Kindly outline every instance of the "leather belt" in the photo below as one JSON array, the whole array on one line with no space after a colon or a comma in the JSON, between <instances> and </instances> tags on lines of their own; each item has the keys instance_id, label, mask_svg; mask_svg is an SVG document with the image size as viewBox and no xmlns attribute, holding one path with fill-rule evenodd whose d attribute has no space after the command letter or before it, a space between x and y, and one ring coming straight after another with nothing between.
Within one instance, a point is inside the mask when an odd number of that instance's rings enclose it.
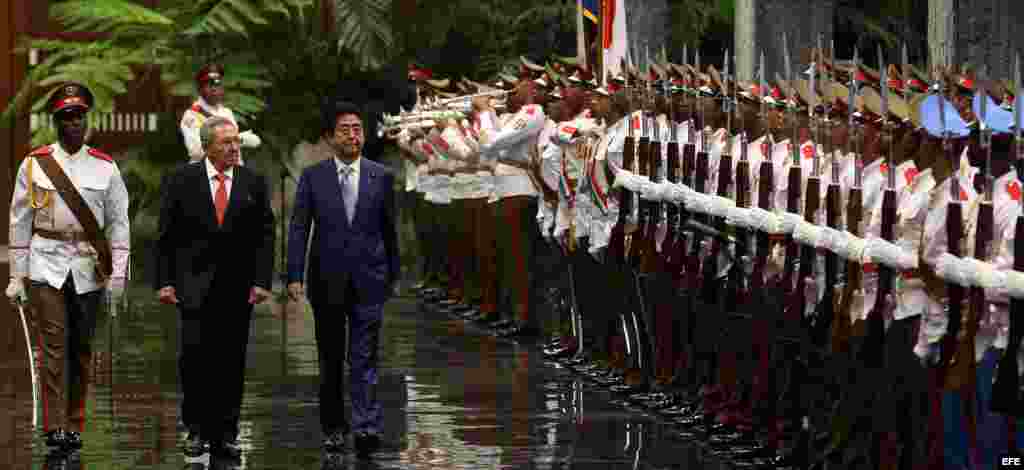
<instances>
[{"instance_id":1,"label":"leather belt","mask_svg":"<svg viewBox=\"0 0 1024 470\"><path fill-rule=\"evenodd\" d=\"M43 229L33 228L33 234L41 237L47 239L68 242L88 242L88 239L83 231L54 231Z\"/></svg>"}]
</instances>

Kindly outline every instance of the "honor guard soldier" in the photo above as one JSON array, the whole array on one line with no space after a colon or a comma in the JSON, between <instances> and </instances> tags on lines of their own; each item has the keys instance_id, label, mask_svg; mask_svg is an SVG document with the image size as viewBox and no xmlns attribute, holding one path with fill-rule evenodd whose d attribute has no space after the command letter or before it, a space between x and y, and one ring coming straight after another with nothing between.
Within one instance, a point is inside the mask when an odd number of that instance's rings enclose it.
<instances>
[{"instance_id":1,"label":"honor guard soldier","mask_svg":"<svg viewBox=\"0 0 1024 470\"><path fill-rule=\"evenodd\" d=\"M11 279L6 293L11 300L20 303L27 299L29 321L43 351L39 363L43 412L43 427L47 446L64 455L81 448L85 417L84 407L92 368L92 341L105 287L113 298L120 298L124 290L130 243L128 211L129 197L118 167L110 156L85 144L88 127L86 115L93 105L93 94L84 86L72 83L58 88L48 99L47 106L57 130L58 142L35 149L20 164L14 186L10 209L10 241Z\"/></svg>"},{"instance_id":2,"label":"honor guard soldier","mask_svg":"<svg viewBox=\"0 0 1024 470\"><path fill-rule=\"evenodd\" d=\"M194 163L200 161L204 156L200 138L200 129L203 123L211 117L216 116L227 118L238 127L237 121L232 110L224 105L224 67L219 64L209 64L200 69L195 78L199 97L184 113L180 123L181 130L190 161ZM242 147L255 148L261 146L261 140L251 129L239 134ZM244 160L240 159L239 164L244 164Z\"/></svg>"}]
</instances>

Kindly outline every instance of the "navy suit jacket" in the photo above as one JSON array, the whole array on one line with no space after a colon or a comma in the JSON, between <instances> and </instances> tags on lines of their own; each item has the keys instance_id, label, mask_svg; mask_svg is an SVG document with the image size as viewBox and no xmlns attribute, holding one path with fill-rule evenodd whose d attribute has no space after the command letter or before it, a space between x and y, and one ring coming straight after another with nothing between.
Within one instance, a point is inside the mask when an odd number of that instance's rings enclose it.
<instances>
[{"instance_id":1,"label":"navy suit jacket","mask_svg":"<svg viewBox=\"0 0 1024 470\"><path fill-rule=\"evenodd\" d=\"M394 176L391 169L363 157L360 163L358 195L353 222L348 221L343 201L336 159L330 158L306 169L299 180L288 238L288 282L304 282L305 256L312 221L315 225L309 260L309 279L306 283L310 300L315 305L338 305L351 299L344 299L347 283L352 281L359 303L375 304L385 302L390 295L392 286L400 272L395 219Z\"/></svg>"}]
</instances>

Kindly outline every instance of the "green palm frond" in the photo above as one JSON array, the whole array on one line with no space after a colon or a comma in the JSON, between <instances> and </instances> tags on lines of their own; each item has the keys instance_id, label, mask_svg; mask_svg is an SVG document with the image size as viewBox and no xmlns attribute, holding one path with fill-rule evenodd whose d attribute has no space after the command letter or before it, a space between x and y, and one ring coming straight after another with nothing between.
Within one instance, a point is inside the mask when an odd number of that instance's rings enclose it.
<instances>
[{"instance_id":1,"label":"green palm frond","mask_svg":"<svg viewBox=\"0 0 1024 470\"><path fill-rule=\"evenodd\" d=\"M155 29L166 30L174 26L174 22L165 15L128 0L73 0L54 4L50 11L52 17L58 21L69 31L110 32L125 28L146 28L151 35Z\"/></svg>"},{"instance_id":2,"label":"green palm frond","mask_svg":"<svg viewBox=\"0 0 1024 470\"><path fill-rule=\"evenodd\" d=\"M358 68L363 69L375 68L388 60L393 42L390 25L390 16L391 0L345 0L336 2L336 26L339 33L337 44L339 51L347 51L361 59Z\"/></svg>"},{"instance_id":3,"label":"green palm frond","mask_svg":"<svg viewBox=\"0 0 1024 470\"><path fill-rule=\"evenodd\" d=\"M204 34L223 34L249 36L252 31L251 26L268 26L275 15L290 19L293 14L301 15L302 11L313 5L313 0L206 0L197 3L193 11L197 14L194 21L183 33L189 36L196 36Z\"/></svg>"}]
</instances>

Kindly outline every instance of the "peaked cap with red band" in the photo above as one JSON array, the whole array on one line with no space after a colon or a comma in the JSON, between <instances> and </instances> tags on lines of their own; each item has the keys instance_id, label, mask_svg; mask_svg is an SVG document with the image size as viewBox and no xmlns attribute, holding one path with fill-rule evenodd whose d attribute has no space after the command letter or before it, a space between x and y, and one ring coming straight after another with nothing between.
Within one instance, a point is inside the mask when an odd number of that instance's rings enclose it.
<instances>
[{"instance_id":1,"label":"peaked cap with red band","mask_svg":"<svg viewBox=\"0 0 1024 470\"><path fill-rule=\"evenodd\" d=\"M86 86L76 83L67 83L57 88L50 96L47 102L47 108L51 114L55 114L61 111L75 107L81 108L87 111L93 107L94 99L92 92Z\"/></svg>"},{"instance_id":2,"label":"peaked cap with red band","mask_svg":"<svg viewBox=\"0 0 1024 470\"><path fill-rule=\"evenodd\" d=\"M200 86L204 85L211 80L223 80L225 73L224 68L221 64L212 63L205 66L199 70L195 77L196 81Z\"/></svg>"}]
</instances>

